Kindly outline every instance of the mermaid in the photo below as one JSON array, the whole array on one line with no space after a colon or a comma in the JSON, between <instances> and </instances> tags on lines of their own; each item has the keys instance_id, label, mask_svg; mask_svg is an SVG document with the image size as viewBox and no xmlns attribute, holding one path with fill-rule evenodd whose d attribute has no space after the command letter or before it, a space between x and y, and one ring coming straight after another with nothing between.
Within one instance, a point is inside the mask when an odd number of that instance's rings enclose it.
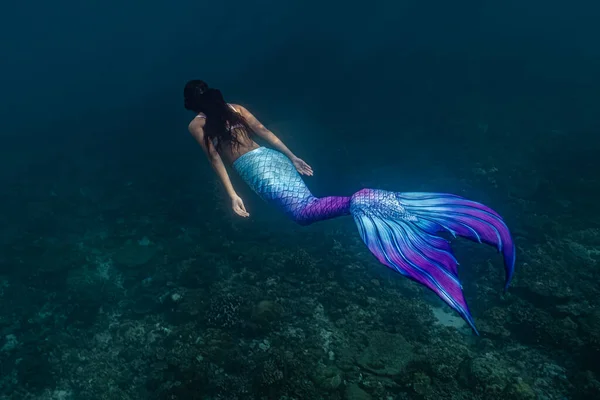
<instances>
[{"instance_id":1,"label":"mermaid","mask_svg":"<svg viewBox=\"0 0 600 400\"><path fill-rule=\"evenodd\" d=\"M444 232L496 247L504 259L506 291L513 275L515 262L515 247L508 228L500 215L485 205L453 194L425 192L397 192L367 188L361 189L349 197L339 196L315 197L306 186L301 175L312 176L314 171L307 163L293 154L280 139L262 124L243 106L227 103L219 89L211 88L202 80L190 80L184 88L184 107L196 114L189 126L190 133L203 149L229 197L234 213L245 218L250 216L232 185L225 164L229 164L258 196L281 211L297 224L305 225L345 215L352 216L364 243L379 262L404 276L425 286L434 292L469 324L474 333L478 333L462 291L457 270L458 263L451 250L450 242L437 234ZM270 147L259 146L253 138L263 139Z\"/></svg>"}]
</instances>

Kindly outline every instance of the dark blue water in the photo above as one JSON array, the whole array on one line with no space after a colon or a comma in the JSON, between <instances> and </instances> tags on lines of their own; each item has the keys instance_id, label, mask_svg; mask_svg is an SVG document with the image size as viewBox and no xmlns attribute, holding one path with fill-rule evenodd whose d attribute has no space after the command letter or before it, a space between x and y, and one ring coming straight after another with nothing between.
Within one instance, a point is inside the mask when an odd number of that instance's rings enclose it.
<instances>
[{"instance_id":1,"label":"dark blue water","mask_svg":"<svg viewBox=\"0 0 600 400\"><path fill-rule=\"evenodd\" d=\"M49 3L29 1L3 5L0 14L0 182L2 186L0 225L0 399L579 399L600 398L600 321L599 306L600 216L597 212L600 91L599 7L591 2L384 2L154 2ZM193 115L183 109L183 86L188 79L203 79L222 90L228 101L245 105L316 171L308 184L316 195L350 194L365 186L398 191L434 191L458 193L490 205L505 217L517 244L517 270L511 290L502 295L502 260L492 249L458 240L455 247L466 296L481 336L477 337L432 293L379 265L362 244L351 219L340 219L300 228L261 202L232 172L233 183L253 217L248 221L235 218L211 168L186 128Z\"/></svg>"}]
</instances>

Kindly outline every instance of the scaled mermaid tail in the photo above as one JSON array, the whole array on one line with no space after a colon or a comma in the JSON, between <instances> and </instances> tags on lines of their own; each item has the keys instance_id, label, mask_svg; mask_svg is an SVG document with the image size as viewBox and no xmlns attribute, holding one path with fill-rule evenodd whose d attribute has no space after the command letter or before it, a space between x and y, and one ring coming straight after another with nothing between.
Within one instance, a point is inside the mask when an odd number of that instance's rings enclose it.
<instances>
[{"instance_id":1,"label":"scaled mermaid tail","mask_svg":"<svg viewBox=\"0 0 600 400\"><path fill-rule=\"evenodd\" d=\"M476 328L463 295L457 272L458 263L452 254L450 242L435 234L442 231L494 246L503 254L506 275L505 290L509 285L514 271L515 249L509 230L499 215L487 206L455 195L442 193L405 193L363 188L350 197L331 197L317 198L313 196L289 159L278 151L261 147L243 155L234 162L233 166L241 177L261 198L274 205L296 222L303 225L343 215L352 215L358 227L360 236L371 252L381 263L407 277L428 287L465 319L477 334Z\"/></svg>"},{"instance_id":2,"label":"scaled mermaid tail","mask_svg":"<svg viewBox=\"0 0 600 400\"><path fill-rule=\"evenodd\" d=\"M233 163L234 168L246 183L263 199L269 203L273 204L296 222L302 225L306 225L323 220L350 214L351 197L329 197L317 198L312 195L294 166L288 158L280 152L264 147L260 147L243 155Z\"/></svg>"}]
</instances>

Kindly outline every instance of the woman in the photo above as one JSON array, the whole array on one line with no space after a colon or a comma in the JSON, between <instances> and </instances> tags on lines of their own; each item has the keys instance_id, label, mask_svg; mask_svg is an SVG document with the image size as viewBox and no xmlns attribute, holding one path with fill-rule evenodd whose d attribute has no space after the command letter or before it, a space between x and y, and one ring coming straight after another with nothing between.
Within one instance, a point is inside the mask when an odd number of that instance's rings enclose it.
<instances>
[{"instance_id":1,"label":"woman","mask_svg":"<svg viewBox=\"0 0 600 400\"><path fill-rule=\"evenodd\" d=\"M210 88L204 81L192 80L187 83L184 89L185 108L197 114L189 125L189 131L204 150L230 198L234 212L243 217L249 217L242 200L232 187L223 158L259 196L282 211L298 224L305 225L343 215L353 215L361 237L371 252L381 263L407 277L424 285L433 291L462 316L477 334L475 325L463 295L457 272L457 262L452 253L449 242L436 234L442 231L492 245L503 253L506 276L505 290L508 286L514 272L515 248L509 230L499 215L487 206L455 195L442 193L418 193L393 192L374 189L361 189L350 197L334 196L317 198L309 191L300 175L313 176L312 168L294 154L270 131L266 128L244 107L227 103L218 89ZM273 149L258 145L253 139L255 135L268 143Z\"/></svg>"}]
</instances>

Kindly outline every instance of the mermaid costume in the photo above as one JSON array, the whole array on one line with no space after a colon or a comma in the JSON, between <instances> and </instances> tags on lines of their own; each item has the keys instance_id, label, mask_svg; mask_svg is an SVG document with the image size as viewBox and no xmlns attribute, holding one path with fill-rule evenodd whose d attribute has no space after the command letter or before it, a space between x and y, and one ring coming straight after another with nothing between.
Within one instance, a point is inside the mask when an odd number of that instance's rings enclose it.
<instances>
[{"instance_id":1,"label":"mermaid costume","mask_svg":"<svg viewBox=\"0 0 600 400\"><path fill-rule=\"evenodd\" d=\"M353 217L363 241L378 261L395 271L429 288L452 308L478 333L463 294L457 271L458 263L452 253L450 242L436 234L443 231L475 241L495 246L503 255L505 270L505 290L508 286L514 273L515 248L510 232L500 215L485 205L452 194L417 192L396 192L374 189L362 189L348 197L341 196L315 197L307 187L291 161L283 154L267 147L260 147L243 155L233 162L233 167L241 177L262 199L276 207L298 224L304 225L349 214Z\"/></svg>"}]
</instances>

